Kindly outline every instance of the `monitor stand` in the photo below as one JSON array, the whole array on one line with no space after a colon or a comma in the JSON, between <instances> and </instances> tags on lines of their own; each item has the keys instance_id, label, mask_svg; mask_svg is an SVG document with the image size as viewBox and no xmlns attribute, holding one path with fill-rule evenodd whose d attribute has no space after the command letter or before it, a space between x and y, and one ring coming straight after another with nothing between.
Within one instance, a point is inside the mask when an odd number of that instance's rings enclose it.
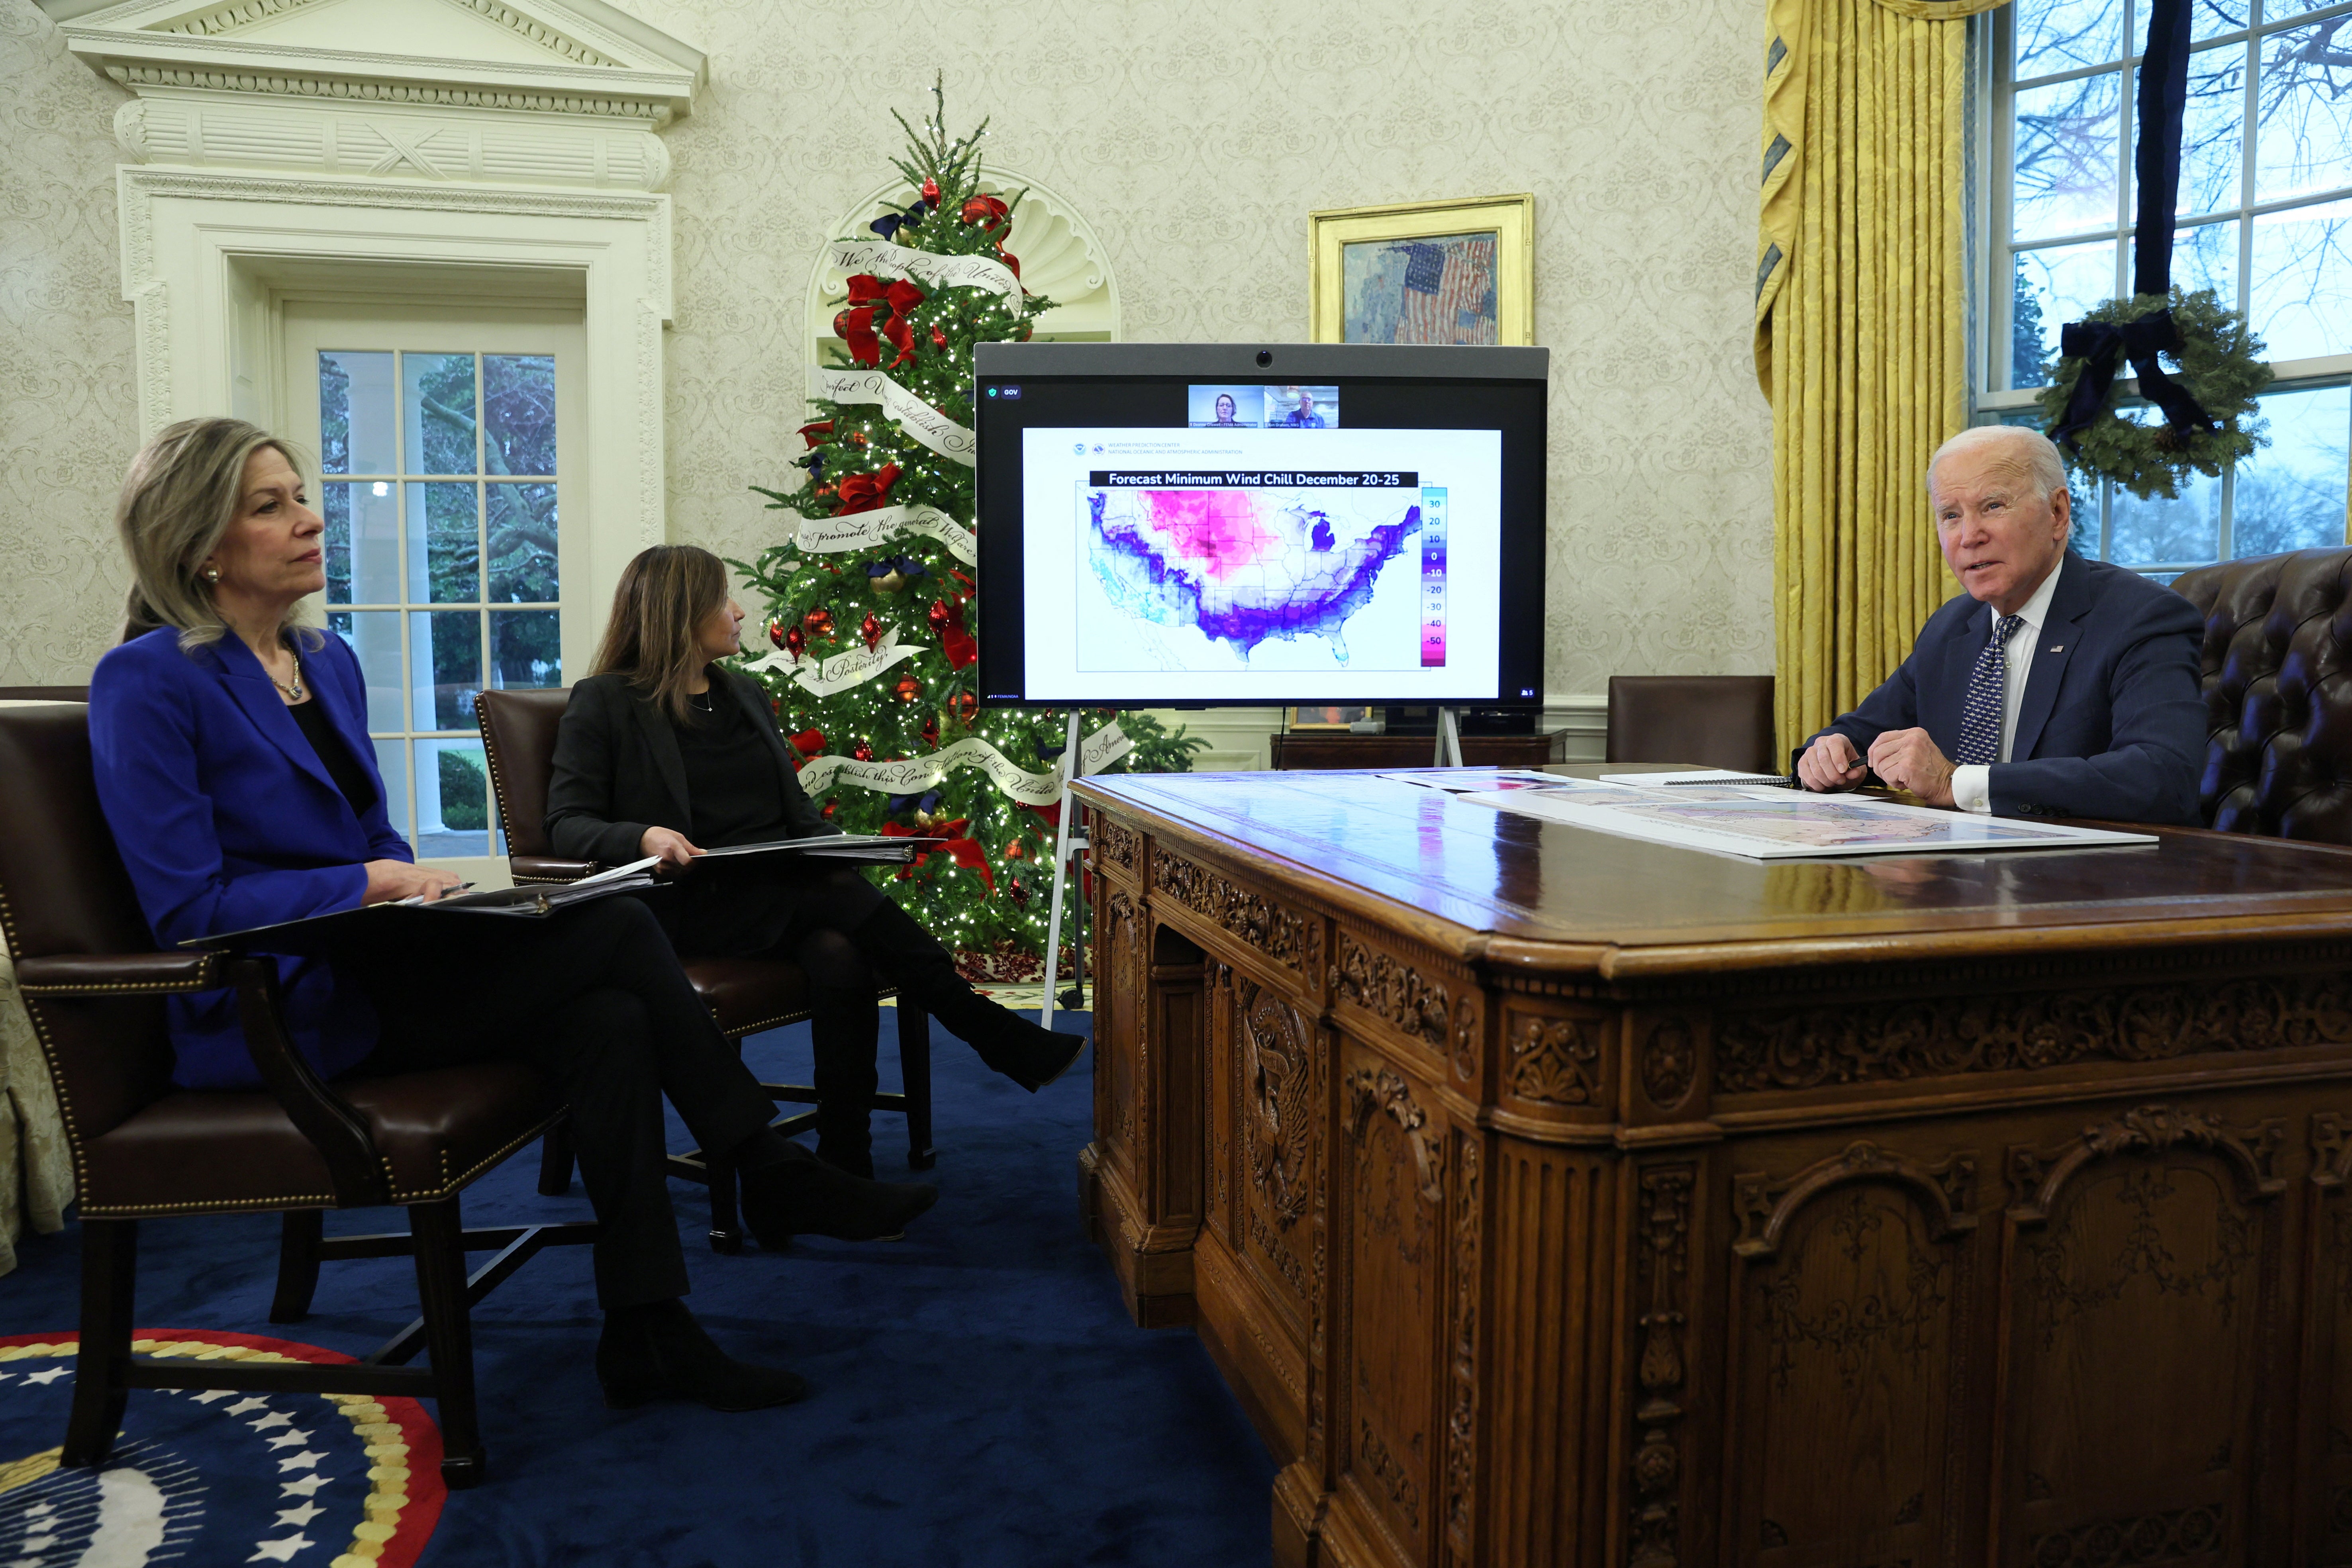
<instances>
[{"instance_id":1,"label":"monitor stand","mask_svg":"<svg viewBox=\"0 0 2352 1568\"><path fill-rule=\"evenodd\" d=\"M1459 767L1465 765L1462 753L1456 708L1450 706L1440 706L1437 710L1436 740L1433 767Z\"/></svg>"},{"instance_id":2,"label":"monitor stand","mask_svg":"<svg viewBox=\"0 0 2352 1568\"><path fill-rule=\"evenodd\" d=\"M1040 1015L1041 1026L1050 1030L1056 1004L1058 946L1072 856L1088 849L1087 836L1075 830L1078 804L1068 787L1080 774L1082 767L1078 710L1073 709L1069 714L1062 769L1064 782L1061 798L1045 960L1045 988ZM1082 1000L1083 958L1074 939L1074 963ZM1084 915L1073 910L1073 930L1081 926Z\"/></svg>"}]
</instances>

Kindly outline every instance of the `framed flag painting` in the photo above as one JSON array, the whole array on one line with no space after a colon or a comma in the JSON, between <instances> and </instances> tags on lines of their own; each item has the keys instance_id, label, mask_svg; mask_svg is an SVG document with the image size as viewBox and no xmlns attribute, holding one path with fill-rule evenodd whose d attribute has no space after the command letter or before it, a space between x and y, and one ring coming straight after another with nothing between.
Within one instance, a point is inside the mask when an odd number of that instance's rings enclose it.
<instances>
[{"instance_id":1,"label":"framed flag painting","mask_svg":"<svg viewBox=\"0 0 2352 1568\"><path fill-rule=\"evenodd\" d=\"M1532 195L1520 195L1328 210L1311 214L1311 341L1321 342L1523 346L1533 342Z\"/></svg>"}]
</instances>

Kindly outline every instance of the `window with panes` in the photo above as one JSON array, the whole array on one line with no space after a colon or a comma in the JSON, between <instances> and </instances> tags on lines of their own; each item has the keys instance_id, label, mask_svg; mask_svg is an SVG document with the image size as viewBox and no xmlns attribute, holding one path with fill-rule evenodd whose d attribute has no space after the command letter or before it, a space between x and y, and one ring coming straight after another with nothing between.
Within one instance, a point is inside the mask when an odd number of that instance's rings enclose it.
<instances>
[{"instance_id":1,"label":"window with panes","mask_svg":"<svg viewBox=\"0 0 2352 1568\"><path fill-rule=\"evenodd\" d=\"M2220 478L2195 477L2176 499L2143 500L2115 484L2077 477L2075 543L2084 552L2163 576L2217 560L2346 542L2352 452L2352 4L2315 5L2298 0L2195 0L2172 278L2182 289L2214 289L2222 303L2246 311L2279 378L2260 401L2271 444ZM2137 72L2147 26L2147 0L2018 0L1990 16L1994 112L1979 419L2043 425L2033 395L2053 377L2062 325L2129 289L2133 268ZM2133 405L2126 416L2156 423L2156 410Z\"/></svg>"},{"instance_id":2,"label":"window with panes","mask_svg":"<svg viewBox=\"0 0 2352 1568\"><path fill-rule=\"evenodd\" d=\"M551 355L334 350L317 355L329 627L352 646L366 677L370 727L394 827L409 837L421 859L504 854L473 704L481 689L562 686L554 358Z\"/></svg>"}]
</instances>

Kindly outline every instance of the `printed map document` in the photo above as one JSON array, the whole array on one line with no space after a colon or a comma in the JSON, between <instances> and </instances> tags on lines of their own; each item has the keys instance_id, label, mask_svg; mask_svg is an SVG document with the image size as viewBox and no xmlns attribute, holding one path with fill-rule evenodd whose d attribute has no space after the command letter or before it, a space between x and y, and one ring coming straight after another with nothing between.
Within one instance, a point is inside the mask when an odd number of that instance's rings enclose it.
<instances>
[{"instance_id":1,"label":"printed map document","mask_svg":"<svg viewBox=\"0 0 2352 1568\"><path fill-rule=\"evenodd\" d=\"M1743 784L1658 786L1556 778L1548 786L1464 795L1461 799L1578 826L1680 847L1758 859L2154 844L2155 835L1982 816L1841 795L1813 795L1773 785Z\"/></svg>"}]
</instances>

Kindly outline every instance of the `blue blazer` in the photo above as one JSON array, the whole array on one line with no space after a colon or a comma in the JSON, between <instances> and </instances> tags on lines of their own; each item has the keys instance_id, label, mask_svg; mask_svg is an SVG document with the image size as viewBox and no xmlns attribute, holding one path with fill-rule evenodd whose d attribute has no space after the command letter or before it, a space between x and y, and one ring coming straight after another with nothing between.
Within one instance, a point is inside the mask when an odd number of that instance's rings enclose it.
<instances>
[{"instance_id":1,"label":"blue blazer","mask_svg":"<svg viewBox=\"0 0 2352 1568\"><path fill-rule=\"evenodd\" d=\"M2144 575L2069 552L2063 557L2045 624L2031 650L2011 649L2032 658L2009 762L1990 766L1990 805L1996 816L2039 814L2148 823L2197 825L2200 820L2199 781L2209 730L2200 689L2199 643L2203 618L2188 600ZM1949 600L1930 618L1904 664L1853 710L1818 733L1843 732L1864 754L1879 733L1923 727L1948 758L1958 750L1970 671L1994 624L1990 606L1964 595Z\"/></svg>"},{"instance_id":2,"label":"blue blazer","mask_svg":"<svg viewBox=\"0 0 2352 1568\"><path fill-rule=\"evenodd\" d=\"M89 720L100 802L158 945L359 906L371 858L414 859L409 845L391 828L367 725L363 680L355 657L338 636L301 656L305 676L331 724L377 789L365 816L353 814L250 649L232 635L184 654L167 627L126 642L101 658L92 678ZM356 1064L375 1043L374 1011L320 959L278 959L289 1029L298 1050L329 1077ZM176 1081L189 1088L247 1087L257 1083L229 990L169 998Z\"/></svg>"}]
</instances>

